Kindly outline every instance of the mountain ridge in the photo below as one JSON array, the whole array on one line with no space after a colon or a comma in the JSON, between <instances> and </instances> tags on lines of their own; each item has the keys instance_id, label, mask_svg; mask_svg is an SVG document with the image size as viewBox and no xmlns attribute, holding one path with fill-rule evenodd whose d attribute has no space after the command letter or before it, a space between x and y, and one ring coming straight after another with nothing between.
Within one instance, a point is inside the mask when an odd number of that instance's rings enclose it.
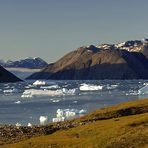
<instances>
[{"instance_id":1,"label":"mountain ridge","mask_svg":"<svg viewBox=\"0 0 148 148\"><path fill-rule=\"evenodd\" d=\"M104 44L96 46L92 45L88 46L84 46L77 49L67 54L60 59L56 62L51 65L48 66L38 73L36 73L27 78L28 79L43 79L66 80L87 80L110 79L148 79L148 58L147 60L148 54L147 56L148 50L148 39L143 40L145 41L138 40L132 41L128 41L124 43L120 44L120 48L119 49L119 44ZM143 46L146 46L145 49L146 52L143 52Z\"/></svg>"},{"instance_id":2,"label":"mountain ridge","mask_svg":"<svg viewBox=\"0 0 148 148\"><path fill-rule=\"evenodd\" d=\"M15 61L10 60L6 61L2 60L0 60L0 65L6 68L24 68L37 69L41 69L46 67L47 65L48 67L48 63L46 62L42 59L38 57L33 57L35 58L30 57L26 57L28 58L17 60L13 60Z\"/></svg>"}]
</instances>

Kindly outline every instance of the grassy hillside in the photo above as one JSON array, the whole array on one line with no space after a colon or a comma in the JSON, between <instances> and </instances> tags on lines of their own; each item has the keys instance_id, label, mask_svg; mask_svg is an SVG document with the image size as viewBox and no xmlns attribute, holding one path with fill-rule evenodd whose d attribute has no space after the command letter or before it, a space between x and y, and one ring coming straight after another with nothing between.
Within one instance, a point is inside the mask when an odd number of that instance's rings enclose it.
<instances>
[{"instance_id":1,"label":"grassy hillside","mask_svg":"<svg viewBox=\"0 0 148 148\"><path fill-rule=\"evenodd\" d=\"M130 147L139 148L144 148L148 147L148 99L143 99L145 100L140 100L132 102L129 102L114 106L98 110L83 117L73 120L64 122L56 123L52 123L49 125L41 128L48 130L47 131L51 130L51 126L54 130L51 132L46 132L39 137L35 137L35 132L31 139L28 139L27 135L22 142L20 138L19 140L19 136L16 136L19 142L14 144L3 145L1 147L8 148L23 148L21 147L27 148L31 147L33 148L50 147L57 148L61 147L65 148L68 147L73 148L71 147L89 148L93 147L94 148L126 148ZM11 135L8 142L13 143L13 138L11 141ZM26 135L31 133L32 129L30 129ZM3 144L4 144L4 136L3 139Z\"/></svg>"}]
</instances>

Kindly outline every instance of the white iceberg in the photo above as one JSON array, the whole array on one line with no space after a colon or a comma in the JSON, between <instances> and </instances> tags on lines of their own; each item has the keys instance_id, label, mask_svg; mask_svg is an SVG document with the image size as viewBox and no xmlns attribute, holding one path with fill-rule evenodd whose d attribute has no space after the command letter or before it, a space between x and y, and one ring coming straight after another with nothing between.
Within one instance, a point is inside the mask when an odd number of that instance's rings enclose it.
<instances>
[{"instance_id":1,"label":"white iceberg","mask_svg":"<svg viewBox=\"0 0 148 148\"><path fill-rule=\"evenodd\" d=\"M44 89L56 89L61 88L57 85L52 85L50 86L42 86L39 88Z\"/></svg>"},{"instance_id":2,"label":"white iceberg","mask_svg":"<svg viewBox=\"0 0 148 148\"><path fill-rule=\"evenodd\" d=\"M32 127L32 124L30 123L29 122L27 126L29 127Z\"/></svg>"},{"instance_id":3,"label":"white iceberg","mask_svg":"<svg viewBox=\"0 0 148 148\"><path fill-rule=\"evenodd\" d=\"M25 90L22 95L21 97L24 98L30 98L38 96L59 96L63 95L63 92L60 90L43 90L31 89L27 89L29 90Z\"/></svg>"},{"instance_id":4,"label":"white iceberg","mask_svg":"<svg viewBox=\"0 0 148 148\"><path fill-rule=\"evenodd\" d=\"M54 118L53 117L52 122L58 122L65 121L65 117L56 117L58 118Z\"/></svg>"},{"instance_id":5,"label":"white iceberg","mask_svg":"<svg viewBox=\"0 0 148 148\"><path fill-rule=\"evenodd\" d=\"M18 100L19 101L13 102L16 104L20 104L22 102Z\"/></svg>"},{"instance_id":6,"label":"white iceberg","mask_svg":"<svg viewBox=\"0 0 148 148\"><path fill-rule=\"evenodd\" d=\"M46 85L46 83L47 82L38 80L34 82L33 85L37 86Z\"/></svg>"},{"instance_id":7,"label":"white iceberg","mask_svg":"<svg viewBox=\"0 0 148 148\"><path fill-rule=\"evenodd\" d=\"M48 119L48 117L46 116L40 116L39 120L41 125L45 125L47 123Z\"/></svg>"},{"instance_id":8,"label":"white iceberg","mask_svg":"<svg viewBox=\"0 0 148 148\"><path fill-rule=\"evenodd\" d=\"M78 93L78 89L74 88L75 89L70 89L64 88L62 89L63 93L63 94L70 95L76 95L74 94Z\"/></svg>"},{"instance_id":9,"label":"white iceberg","mask_svg":"<svg viewBox=\"0 0 148 148\"><path fill-rule=\"evenodd\" d=\"M62 88L64 89L54 90L45 90L47 89L42 90L34 89L30 89L24 90L24 91L21 97L24 98L30 98L40 96L56 96L69 95L73 95L77 92L76 91L75 89L68 89L70 90L66 89Z\"/></svg>"},{"instance_id":10,"label":"white iceberg","mask_svg":"<svg viewBox=\"0 0 148 148\"><path fill-rule=\"evenodd\" d=\"M84 84L80 84L82 85L78 88L82 91L93 91L102 90L103 86L98 85L88 84L82 83Z\"/></svg>"},{"instance_id":11,"label":"white iceberg","mask_svg":"<svg viewBox=\"0 0 148 148\"><path fill-rule=\"evenodd\" d=\"M80 116L86 113L86 110L82 109L81 110L75 109L58 109L57 111L56 118L53 118L53 122L58 122L63 121L69 119L71 119L77 115Z\"/></svg>"},{"instance_id":12,"label":"white iceberg","mask_svg":"<svg viewBox=\"0 0 148 148\"><path fill-rule=\"evenodd\" d=\"M85 114L86 112L86 110L82 109L79 111L79 114Z\"/></svg>"},{"instance_id":13,"label":"white iceberg","mask_svg":"<svg viewBox=\"0 0 148 148\"><path fill-rule=\"evenodd\" d=\"M16 127L20 127L22 125L20 123L16 123Z\"/></svg>"},{"instance_id":14,"label":"white iceberg","mask_svg":"<svg viewBox=\"0 0 148 148\"><path fill-rule=\"evenodd\" d=\"M76 116L76 112L72 111L67 111L66 110L65 115L67 118Z\"/></svg>"}]
</instances>

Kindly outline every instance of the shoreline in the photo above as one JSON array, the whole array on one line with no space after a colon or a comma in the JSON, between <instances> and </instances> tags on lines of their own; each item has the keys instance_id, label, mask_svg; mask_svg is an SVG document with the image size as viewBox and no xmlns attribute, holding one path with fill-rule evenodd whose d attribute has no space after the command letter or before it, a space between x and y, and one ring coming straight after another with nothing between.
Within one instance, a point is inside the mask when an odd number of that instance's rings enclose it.
<instances>
[{"instance_id":1,"label":"shoreline","mask_svg":"<svg viewBox=\"0 0 148 148\"><path fill-rule=\"evenodd\" d=\"M39 125L30 127L26 126L22 126L18 127L13 125L0 125L0 135L1 133L0 141L0 145L3 146L6 144L11 144L19 142L30 139L31 138L43 136L51 135L54 133L62 130L63 131L67 131L67 130L87 125L90 125L96 122L101 121L106 121L112 119L117 120L117 121L122 117L126 117L136 115L143 114L148 112L148 99L143 99L141 100L131 101L129 102L121 103L117 105L112 106L99 109L91 113L84 115L86 116L81 117L71 120L63 121L65 122L49 123L48 125L42 126Z\"/></svg>"}]
</instances>

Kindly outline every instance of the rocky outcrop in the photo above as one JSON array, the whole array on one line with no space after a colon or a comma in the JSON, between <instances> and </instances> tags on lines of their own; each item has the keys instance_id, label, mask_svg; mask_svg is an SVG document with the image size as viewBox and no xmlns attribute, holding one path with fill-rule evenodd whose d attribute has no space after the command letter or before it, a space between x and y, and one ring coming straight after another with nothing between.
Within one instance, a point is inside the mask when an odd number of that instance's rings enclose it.
<instances>
[{"instance_id":1,"label":"rocky outcrop","mask_svg":"<svg viewBox=\"0 0 148 148\"><path fill-rule=\"evenodd\" d=\"M9 82L16 82L21 81L21 80L11 73L9 72L1 66L0 67L0 83Z\"/></svg>"},{"instance_id":2,"label":"rocky outcrop","mask_svg":"<svg viewBox=\"0 0 148 148\"><path fill-rule=\"evenodd\" d=\"M26 79L44 79L65 80L90 80L111 79L147 79L148 77L148 60L144 54L140 52L130 51L123 49L117 48L117 46L113 45L103 44L103 46L93 46L93 45L86 47L81 47L69 53L59 60L53 64L49 65L49 66L38 73L35 73Z\"/></svg>"}]
</instances>

